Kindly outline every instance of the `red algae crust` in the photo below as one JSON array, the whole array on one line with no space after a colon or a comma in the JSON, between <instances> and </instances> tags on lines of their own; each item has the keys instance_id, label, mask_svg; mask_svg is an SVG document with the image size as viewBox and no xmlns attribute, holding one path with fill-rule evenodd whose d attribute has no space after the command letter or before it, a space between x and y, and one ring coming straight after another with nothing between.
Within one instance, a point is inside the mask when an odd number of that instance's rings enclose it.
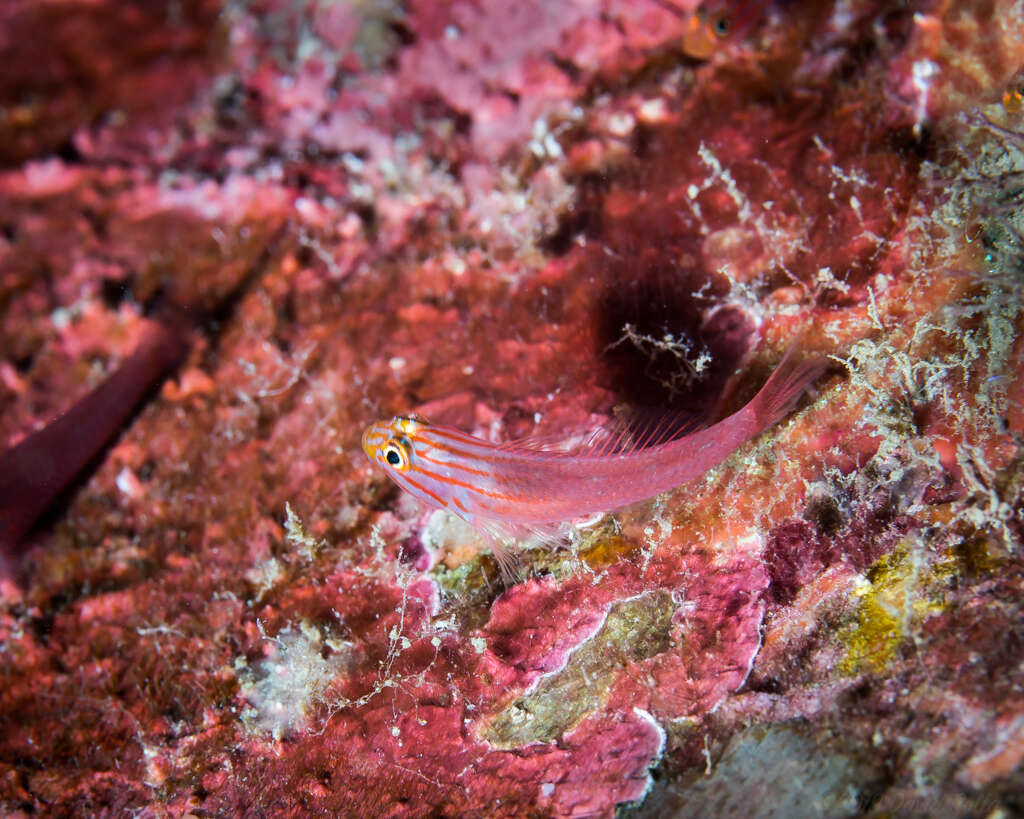
<instances>
[{"instance_id":1,"label":"red algae crust","mask_svg":"<svg viewBox=\"0 0 1024 819\"><path fill-rule=\"evenodd\" d=\"M687 52L695 1L661 2L179 2L135 8L111 1L12 2L0 19L0 448L14 446L119 370L152 317L173 323L190 345L185 363L149 397L73 489L51 507L0 579L0 811L6 815L493 816L833 815L1014 815L1024 792L1024 377L1024 208L1017 193L1024 163L1024 31L1016 5L1004 0L892 3L870 0L707 4L735 15L735 31ZM491 440L587 434L625 405L666 409L707 421L743 406L793 343L836 363L794 413L692 484L575 528L562 548L520 543L518 578L505 586L483 541L445 513L421 509L365 460L358 441L368 423L410 410Z\"/></svg>"}]
</instances>

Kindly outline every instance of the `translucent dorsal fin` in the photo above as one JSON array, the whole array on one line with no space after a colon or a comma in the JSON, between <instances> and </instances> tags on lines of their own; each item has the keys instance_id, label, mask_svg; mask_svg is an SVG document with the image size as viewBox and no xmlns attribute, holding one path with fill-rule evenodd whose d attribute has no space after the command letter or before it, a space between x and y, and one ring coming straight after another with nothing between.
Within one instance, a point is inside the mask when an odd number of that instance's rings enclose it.
<instances>
[{"instance_id":1,"label":"translucent dorsal fin","mask_svg":"<svg viewBox=\"0 0 1024 819\"><path fill-rule=\"evenodd\" d=\"M581 446L585 446L586 442L593 433L582 435L562 432L549 434L535 435L530 435L504 442L496 445L498 451L511 451L574 452Z\"/></svg>"},{"instance_id":2,"label":"translucent dorsal fin","mask_svg":"<svg viewBox=\"0 0 1024 819\"><path fill-rule=\"evenodd\" d=\"M645 407L627 409L611 422L608 428L609 437L605 454L616 454L653 448L693 433L707 426L709 421L708 417L669 410Z\"/></svg>"},{"instance_id":3,"label":"translucent dorsal fin","mask_svg":"<svg viewBox=\"0 0 1024 819\"><path fill-rule=\"evenodd\" d=\"M707 426L708 419L674 411L649 408L634 408L621 412L614 418L583 435L554 435L530 436L506 442L498 446L498 450L512 452L551 452L583 457L599 457L626 453L638 450L652 448L692 433Z\"/></svg>"}]
</instances>

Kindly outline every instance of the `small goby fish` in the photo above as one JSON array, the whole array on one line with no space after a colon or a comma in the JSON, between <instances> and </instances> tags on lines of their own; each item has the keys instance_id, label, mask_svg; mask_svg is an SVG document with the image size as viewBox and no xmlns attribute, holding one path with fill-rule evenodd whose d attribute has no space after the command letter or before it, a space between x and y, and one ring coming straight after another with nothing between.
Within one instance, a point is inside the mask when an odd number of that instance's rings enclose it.
<instances>
[{"instance_id":1,"label":"small goby fish","mask_svg":"<svg viewBox=\"0 0 1024 819\"><path fill-rule=\"evenodd\" d=\"M627 431L608 435L590 444L564 450L552 450L528 440L497 444L409 415L371 424L362 437L363 450L396 484L430 506L446 509L475 527L487 539L506 575L509 563L500 541L526 532L548 532L551 525L629 505L657 495L702 476L746 442L776 423L791 411L810 384L828 367L822 358L798 362L788 353L758 393L744 407L713 425L679 437L656 427L633 441Z\"/></svg>"},{"instance_id":2,"label":"small goby fish","mask_svg":"<svg viewBox=\"0 0 1024 819\"><path fill-rule=\"evenodd\" d=\"M660 6L685 21L681 50L694 59L705 60L713 56L725 43L744 38L765 16L769 0L705 0L692 12L686 13L670 0L653 0Z\"/></svg>"}]
</instances>

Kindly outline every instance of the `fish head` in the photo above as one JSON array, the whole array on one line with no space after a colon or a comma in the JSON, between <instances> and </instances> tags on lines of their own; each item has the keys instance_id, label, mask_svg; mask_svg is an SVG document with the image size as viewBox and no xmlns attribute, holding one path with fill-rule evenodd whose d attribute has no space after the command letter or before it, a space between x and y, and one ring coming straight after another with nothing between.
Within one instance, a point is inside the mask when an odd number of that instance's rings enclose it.
<instances>
[{"instance_id":1,"label":"fish head","mask_svg":"<svg viewBox=\"0 0 1024 819\"><path fill-rule=\"evenodd\" d=\"M378 421L367 428L362 437L362 447L368 458L391 475L407 472L412 467L414 452L414 440L416 432L423 426L423 420L413 416L397 416L389 421Z\"/></svg>"},{"instance_id":2,"label":"fish head","mask_svg":"<svg viewBox=\"0 0 1024 819\"><path fill-rule=\"evenodd\" d=\"M683 37L683 51L695 59L708 59L727 42L746 36L764 14L765 2L737 2L737 0L705 0L689 18Z\"/></svg>"},{"instance_id":3,"label":"fish head","mask_svg":"<svg viewBox=\"0 0 1024 819\"><path fill-rule=\"evenodd\" d=\"M417 416L397 416L388 421L380 421L367 428L362 437L362 446L368 458L383 470L398 486L431 506L442 508L447 507L452 491L443 480L439 480L428 472L421 471L417 459L417 436L429 429L429 422Z\"/></svg>"}]
</instances>

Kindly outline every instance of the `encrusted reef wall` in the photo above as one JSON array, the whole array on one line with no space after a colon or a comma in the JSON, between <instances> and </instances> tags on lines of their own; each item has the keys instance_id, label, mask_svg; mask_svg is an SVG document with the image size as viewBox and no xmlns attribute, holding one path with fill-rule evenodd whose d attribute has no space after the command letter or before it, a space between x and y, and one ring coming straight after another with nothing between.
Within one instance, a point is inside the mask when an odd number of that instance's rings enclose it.
<instances>
[{"instance_id":1,"label":"encrusted reef wall","mask_svg":"<svg viewBox=\"0 0 1024 819\"><path fill-rule=\"evenodd\" d=\"M0 476L0 519L38 499L47 511L26 535L0 543L0 811L11 816L1012 816L1024 810L1024 81L1024 2L1000 0L693 2L689 0L250 0L125 3L114 0L6 0L0 15L0 446L43 471L97 449L76 482L51 499ZM522 548L517 581L506 586L476 533L402 495L362 454L359 435L370 422L411 410L491 440L572 434L606 423L623 403L707 417L741 407L792 344L835 364L797 411L695 482L580 528L570 548ZM75 404L154 342L170 365L128 375L144 398ZM82 411L59 445L28 436L74 405ZM124 413L106 447L97 422Z\"/></svg>"}]
</instances>

